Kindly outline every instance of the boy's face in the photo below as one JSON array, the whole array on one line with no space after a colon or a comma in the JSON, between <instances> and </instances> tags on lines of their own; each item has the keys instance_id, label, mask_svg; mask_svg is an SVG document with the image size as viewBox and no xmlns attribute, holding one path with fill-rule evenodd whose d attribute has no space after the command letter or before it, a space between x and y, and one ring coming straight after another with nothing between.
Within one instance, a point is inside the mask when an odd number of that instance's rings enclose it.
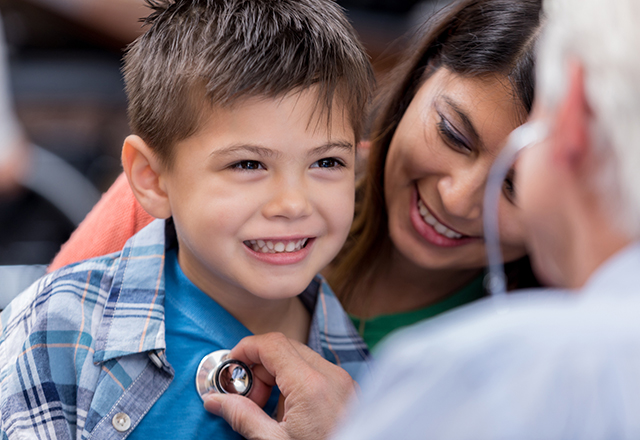
<instances>
[{"instance_id":1,"label":"boy's face","mask_svg":"<svg viewBox=\"0 0 640 440\"><path fill-rule=\"evenodd\" d=\"M177 144L171 168L161 172L160 182L167 194L179 241L179 261L183 271L198 287L216 299L221 295L238 298L251 295L266 299L284 299L301 293L316 274L332 260L346 239L354 213L354 180L355 140L353 131L340 105L334 104L329 126L321 108L316 108L317 94L313 88L281 98L250 98L226 109L216 108L197 134Z\"/></svg>"}]
</instances>

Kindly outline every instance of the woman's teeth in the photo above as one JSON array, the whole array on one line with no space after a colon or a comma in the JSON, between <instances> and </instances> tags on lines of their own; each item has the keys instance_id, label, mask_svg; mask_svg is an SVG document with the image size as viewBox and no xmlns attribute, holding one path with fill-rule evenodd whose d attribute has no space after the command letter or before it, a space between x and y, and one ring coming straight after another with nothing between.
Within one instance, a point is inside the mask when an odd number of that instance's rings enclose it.
<instances>
[{"instance_id":1,"label":"woman's teeth","mask_svg":"<svg viewBox=\"0 0 640 440\"><path fill-rule=\"evenodd\" d=\"M422 201L418 198L418 205L419 211L422 217L425 222L433 227L439 234L452 239L458 239L463 237L462 235L450 229L439 222L437 220L428 210Z\"/></svg>"},{"instance_id":2,"label":"woman's teeth","mask_svg":"<svg viewBox=\"0 0 640 440\"><path fill-rule=\"evenodd\" d=\"M259 240L252 240L244 241L244 244L251 248L256 252L267 253L287 253L296 252L302 249L306 244L309 238L305 238L295 241L276 241L278 242Z\"/></svg>"}]
</instances>

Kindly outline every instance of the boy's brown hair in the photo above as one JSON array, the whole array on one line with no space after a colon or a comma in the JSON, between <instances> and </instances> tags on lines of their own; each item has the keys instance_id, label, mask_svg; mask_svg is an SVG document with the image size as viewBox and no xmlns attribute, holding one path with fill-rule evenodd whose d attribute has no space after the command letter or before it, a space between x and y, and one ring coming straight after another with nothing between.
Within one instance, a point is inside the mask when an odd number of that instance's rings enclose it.
<instances>
[{"instance_id":1,"label":"boy's brown hair","mask_svg":"<svg viewBox=\"0 0 640 440\"><path fill-rule=\"evenodd\" d=\"M318 103L329 118L335 97L342 103L357 137L360 133L373 83L373 75L370 63L341 8L331 0L145 0L153 12L143 21L151 27L130 45L124 59L124 75L129 103L128 112L132 131L143 139L166 165L171 165L172 145L195 134L211 106L230 106L244 98L260 96L275 98L316 85L319 91Z\"/></svg>"}]
</instances>

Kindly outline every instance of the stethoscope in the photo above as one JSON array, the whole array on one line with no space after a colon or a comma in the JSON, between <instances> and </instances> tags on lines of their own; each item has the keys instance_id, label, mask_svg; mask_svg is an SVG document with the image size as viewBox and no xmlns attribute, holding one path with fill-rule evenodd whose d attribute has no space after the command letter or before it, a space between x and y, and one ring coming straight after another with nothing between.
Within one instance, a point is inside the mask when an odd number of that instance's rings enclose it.
<instances>
[{"instance_id":1,"label":"stethoscope","mask_svg":"<svg viewBox=\"0 0 640 440\"><path fill-rule=\"evenodd\" d=\"M500 246L498 216L498 206L504 180L518 155L522 150L543 140L547 133L547 125L540 121L526 123L513 131L509 136L505 146L492 166L488 177L484 200L483 217L484 231L488 264L488 273L485 279L485 286L498 305L502 305L501 300L506 293L506 279ZM227 394L236 394L244 396L250 392L253 384L253 375L250 368L245 363L228 357L230 350L217 350L203 357L198 367L196 375L196 388L203 401L205 395L211 392Z\"/></svg>"},{"instance_id":2,"label":"stethoscope","mask_svg":"<svg viewBox=\"0 0 640 440\"><path fill-rule=\"evenodd\" d=\"M503 258L500 246L499 227L499 212L498 207L504 181L511 167L522 150L539 143L547 136L548 130L546 123L540 120L525 123L517 128L509 135L505 146L496 159L491 168L487 181L483 204L483 224L486 250L488 262L488 273L485 279L485 287L498 306L502 307L502 300L506 294L506 277L504 270Z\"/></svg>"},{"instance_id":3,"label":"stethoscope","mask_svg":"<svg viewBox=\"0 0 640 440\"><path fill-rule=\"evenodd\" d=\"M237 394L243 396L247 395L251 390L253 383L253 375L250 368L244 362L227 357L231 350L217 350L203 357L197 369L196 376L196 388L200 396L204 401L204 396L209 393L214 392L225 394Z\"/></svg>"}]
</instances>

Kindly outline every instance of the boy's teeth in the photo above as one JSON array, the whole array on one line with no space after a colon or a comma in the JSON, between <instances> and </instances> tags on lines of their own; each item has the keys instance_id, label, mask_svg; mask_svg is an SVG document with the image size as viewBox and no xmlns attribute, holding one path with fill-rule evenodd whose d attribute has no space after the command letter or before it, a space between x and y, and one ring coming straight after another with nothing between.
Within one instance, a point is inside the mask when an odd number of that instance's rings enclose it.
<instances>
[{"instance_id":1,"label":"boy's teeth","mask_svg":"<svg viewBox=\"0 0 640 440\"><path fill-rule=\"evenodd\" d=\"M418 205L419 211L424 221L428 224L434 227L435 231L448 238L455 239L462 238L462 235L450 229L439 222L437 220L428 210L422 201L423 200L418 199Z\"/></svg>"},{"instance_id":2,"label":"boy's teeth","mask_svg":"<svg viewBox=\"0 0 640 440\"><path fill-rule=\"evenodd\" d=\"M306 244L308 240L307 238L294 241L282 241L276 242L260 240L248 240L243 243L252 249L256 252L267 253L283 253L296 252L302 249Z\"/></svg>"}]
</instances>

